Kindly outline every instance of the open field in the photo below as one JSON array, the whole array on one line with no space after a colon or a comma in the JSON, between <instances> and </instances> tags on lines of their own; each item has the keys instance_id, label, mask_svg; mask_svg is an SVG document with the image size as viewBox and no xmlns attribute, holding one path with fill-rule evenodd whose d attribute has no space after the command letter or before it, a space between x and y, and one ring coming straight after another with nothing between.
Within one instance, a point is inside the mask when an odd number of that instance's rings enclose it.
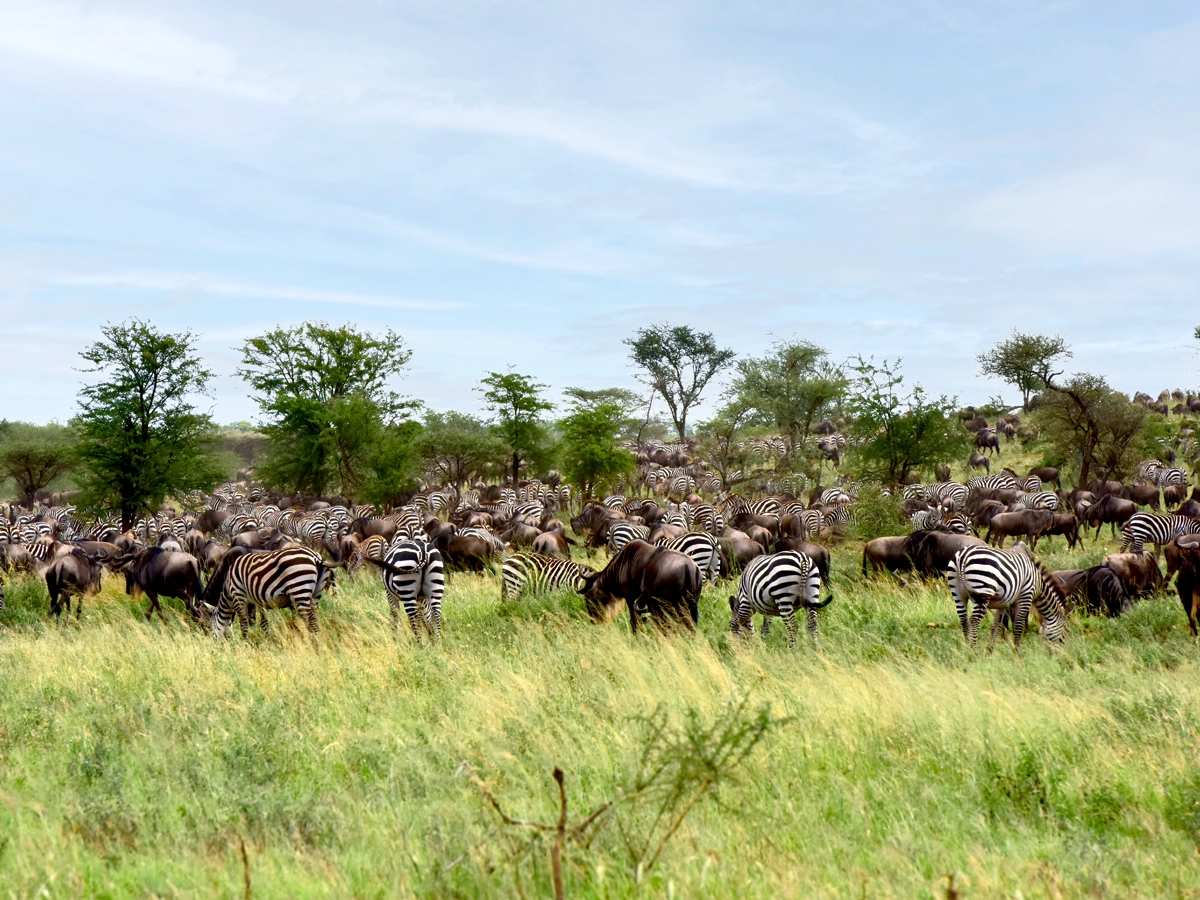
<instances>
[{"instance_id":1,"label":"open field","mask_svg":"<svg viewBox=\"0 0 1200 900\"><path fill-rule=\"evenodd\" d=\"M821 614L823 648L788 651L783 627L743 648L727 638L729 586L705 590L697 639L631 638L624 622L594 627L571 594L523 601L500 609L496 578L454 574L445 599L446 631L441 646L417 650L407 632L394 644L381 588L373 577L340 588L322 602L320 653L285 626L263 641L220 643L188 626L176 603L171 626L145 625L114 579L86 606L81 624L49 625L43 584L10 582L0 646L0 896L243 896L247 873L255 896L550 896L547 844L501 824L470 775L478 773L511 816L552 822L558 812L551 769L564 768L572 818L616 797L631 775L642 731L637 720L661 706L676 721L718 718L733 697L769 706L776 723L732 781L698 805L636 886L619 817L608 816L588 847L566 844L566 896L943 897L950 872L962 897L1200 896L1200 666L1175 595L1140 603L1121 620L1075 619L1062 653L1031 634L1020 659L1004 644L992 656L964 644L945 584L865 583L858 574L859 544L847 543L835 552L835 602ZM1052 568L1100 560L1103 543L1071 555L1057 538L1044 557Z\"/></svg>"}]
</instances>

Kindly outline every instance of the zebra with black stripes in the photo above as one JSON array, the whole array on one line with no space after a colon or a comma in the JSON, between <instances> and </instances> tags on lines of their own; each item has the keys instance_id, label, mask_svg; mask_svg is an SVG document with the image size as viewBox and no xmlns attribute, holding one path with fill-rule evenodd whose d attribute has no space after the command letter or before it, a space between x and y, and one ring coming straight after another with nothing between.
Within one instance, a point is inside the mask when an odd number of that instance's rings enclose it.
<instances>
[{"instance_id":1,"label":"zebra with black stripes","mask_svg":"<svg viewBox=\"0 0 1200 900\"><path fill-rule=\"evenodd\" d=\"M421 638L420 628L423 624L431 639L438 640L442 626L441 603L445 586L444 564L440 552L426 541L419 539L407 539L392 543L381 559L368 558L370 562L382 569L394 630L398 629L400 607L403 605L415 637L419 642Z\"/></svg>"},{"instance_id":2,"label":"zebra with black stripes","mask_svg":"<svg viewBox=\"0 0 1200 900\"><path fill-rule=\"evenodd\" d=\"M799 551L785 551L776 554L756 557L743 569L736 595L728 597L731 611L730 630L735 635L753 635L753 614L758 613L764 616L763 635L767 634L769 617L778 616L783 619L789 635L789 647L795 647L797 635L795 612L798 607L805 610L809 632L815 648L819 634L817 611L832 601L832 594L823 602L819 601L820 571L811 558Z\"/></svg>"},{"instance_id":3,"label":"zebra with black stripes","mask_svg":"<svg viewBox=\"0 0 1200 900\"><path fill-rule=\"evenodd\" d=\"M632 540L648 540L650 528L627 522L618 522L611 525L608 530L606 542L610 556L614 556Z\"/></svg>"},{"instance_id":4,"label":"zebra with black stripes","mask_svg":"<svg viewBox=\"0 0 1200 900\"><path fill-rule=\"evenodd\" d=\"M1039 491L1034 493L1026 493L1016 497L1016 503L1025 508L1036 509L1043 509L1054 512L1059 506L1059 498L1054 491Z\"/></svg>"},{"instance_id":5,"label":"zebra with black stripes","mask_svg":"<svg viewBox=\"0 0 1200 900\"><path fill-rule=\"evenodd\" d=\"M661 536L656 542L660 546L685 554L697 564L704 579L713 583L722 575L722 564L719 543L714 536L705 532L690 532L672 540Z\"/></svg>"},{"instance_id":6,"label":"zebra with black stripes","mask_svg":"<svg viewBox=\"0 0 1200 900\"><path fill-rule=\"evenodd\" d=\"M569 589L577 593L585 588L585 576L594 573L588 567L561 557L553 557L530 552L520 552L507 557L502 563L501 600L514 599L526 593L540 593L563 589Z\"/></svg>"},{"instance_id":7,"label":"zebra with black stripes","mask_svg":"<svg viewBox=\"0 0 1200 900\"><path fill-rule=\"evenodd\" d=\"M934 483L929 486L929 498L934 504L954 509L961 509L966 503L969 492L967 486L957 482L950 481Z\"/></svg>"},{"instance_id":8,"label":"zebra with black stripes","mask_svg":"<svg viewBox=\"0 0 1200 900\"><path fill-rule=\"evenodd\" d=\"M1200 533L1200 521L1181 515L1169 515L1137 512L1133 514L1122 527L1123 541L1121 547L1121 552L1128 550L1137 553L1143 553L1145 543L1150 543L1159 547L1182 535Z\"/></svg>"},{"instance_id":9,"label":"zebra with black stripes","mask_svg":"<svg viewBox=\"0 0 1200 900\"><path fill-rule=\"evenodd\" d=\"M1007 473L999 473L973 478L967 482L968 493L987 492L1005 490L1013 490L1019 487L1017 479Z\"/></svg>"},{"instance_id":10,"label":"zebra with black stripes","mask_svg":"<svg viewBox=\"0 0 1200 900\"><path fill-rule=\"evenodd\" d=\"M319 554L304 547L294 546L275 551L250 551L243 548L233 548L226 552L203 594L203 606L212 611L212 630L215 637L229 636L235 611L241 623L243 635L247 635L256 607L260 614L264 633L268 628L265 609L290 606L306 620L308 630L314 641L318 629L316 614L318 600L330 573Z\"/></svg>"},{"instance_id":11,"label":"zebra with black stripes","mask_svg":"<svg viewBox=\"0 0 1200 900\"><path fill-rule=\"evenodd\" d=\"M948 581L965 638L973 647L977 642L978 626L989 608L996 612L988 647L989 652L993 649L996 638L1012 621L1014 651L1019 651L1020 641L1025 632L1031 607L1036 606L1042 618L1042 634L1049 642L1061 642L1067 626L1067 617L1065 599L1043 564L1034 557L1025 544L1019 543L1012 548L1001 550L983 546L969 546L958 552L947 568ZM969 602L974 607L968 612Z\"/></svg>"},{"instance_id":12,"label":"zebra with black stripes","mask_svg":"<svg viewBox=\"0 0 1200 900\"><path fill-rule=\"evenodd\" d=\"M942 510L938 507L935 508L918 510L910 516L910 521L914 529L919 531L924 530L933 530L938 528L942 523Z\"/></svg>"}]
</instances>

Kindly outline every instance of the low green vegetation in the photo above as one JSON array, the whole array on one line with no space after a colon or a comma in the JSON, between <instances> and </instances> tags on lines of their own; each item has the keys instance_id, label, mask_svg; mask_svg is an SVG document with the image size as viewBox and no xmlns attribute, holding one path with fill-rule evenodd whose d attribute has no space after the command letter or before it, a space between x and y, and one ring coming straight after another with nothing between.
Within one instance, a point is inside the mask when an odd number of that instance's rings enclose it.
<instances>
[{"instance_id":1,"label":"low green vegetation","mask_svg":"<svg viewBox=\"0 0 1200 900\"><path fill-rule=\"evenodd\" d=\"M342 584L322 601L319 653L277 613L272 637L222 643L192 628L177 605L170 626L146 625L115 579L85 605L83 620L60 628L46 622L46 589L37 581L10 581L0 639L0 896L240 896L269 897L553 896L549 859L555 833L504 825L486 794L511 818L555 824L560 807L552 770L562 767L571 826L609 802L579 841L567 833L563 851L564 890L568 897L944 897L949 873L960 897L1187 897L1200 893L1200 767L1200 666L1176 598L1145 600L1120 620L1076 619L1061 652L1031 638L1017 659L1008 643L991 655L965 645L945 586L862 580L859 543L846 542L835 551L834 603L821 613L822 649L787 650L783 627L743 645L727 636L729 583L705 589L697 638L631 637L624 621L593 626L575 595L559 594L500 604L497 576L454 573L445 600L446 630L440 646L418 650L406 631L394 642L381 586L373 577ZM670 766L656 799L678 783L692 805L651 865L650 853L667 830L631 792L650 758ZM706 762L736 738L750 745L741 763L702 793ZM1068 553L1060 537L1042 556L1053 569L1099 562L1104 543Z\"/></svg>"}]
</instances>

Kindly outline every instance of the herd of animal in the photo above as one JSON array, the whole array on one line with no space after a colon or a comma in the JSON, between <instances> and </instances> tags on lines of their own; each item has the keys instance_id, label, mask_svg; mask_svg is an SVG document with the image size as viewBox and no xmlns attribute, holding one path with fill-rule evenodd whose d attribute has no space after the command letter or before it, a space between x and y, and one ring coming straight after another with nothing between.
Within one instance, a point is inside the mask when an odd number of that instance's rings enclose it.
<instances>
[{"instance_id":1,"label":"herd of animal","mask_svg":"<svg viewBox=\"0 0 1200 900\"><path fill-rule=\"evenodd\" d=\"M193 619L219 636L229 635L236 618L244 634L269 627L268 610L290 607L316 639L320 596L341 578L355 579L368 567L379 571L395 628L404 613L417 641L439 637L447 572L499 570L502 604L536 591L571 590L580 593L588 616L600 623L626 609L634 632L648 619L660 628L695 630L703 584L738 577L729 602L732 633L753 634L753 616L783 618L792 646L797 638L796 614L803 612L814 645L818 638L818 611L831 601L829 544L856 522L860 483L814 488L804 498L782 490L752 499L726 491L686 444L637 447L640 477L630 494L578 502L557 479L420 492L399 508L383 511L367 506L274 496L243 481L185 498L185 510L140 520L126 532L110 521L82 522L68 504L9 509L0 533L0 566L44 577L54 619L100 589L101 571L124 574L128 594L146 597L145 616L166 619L159 598L179 598ZM1128 484L1102 479L1065 491L1056 468L1036 468L1022 477L1010 469L957 483L939 466L940 482L882 489L909 518L911 533L868 540L863 549L862 576L890 573L946 578L966 639L974 645L982 617L993 611L992 643L1010 627L1017 649L1035 609L1047 641L1061 640L1072 608L1117 617L1137 599L1165 587L1153 544L1167 559L1167 583L1173 576L1194 635L1200 610L1200 488L1190 489L1185 470L1160 461L1145 461ZM1039 541L1061 536L1073 547L1106 524L1123 534L1122 549L1090 569L1051 571L1033 554ZM1014 422L976 428L985 447ZM597 570L571 555L589 560L600 547L608 550L607 564ZM836 431L821 436L839 450Z\"/></svg>"}]
</instances>

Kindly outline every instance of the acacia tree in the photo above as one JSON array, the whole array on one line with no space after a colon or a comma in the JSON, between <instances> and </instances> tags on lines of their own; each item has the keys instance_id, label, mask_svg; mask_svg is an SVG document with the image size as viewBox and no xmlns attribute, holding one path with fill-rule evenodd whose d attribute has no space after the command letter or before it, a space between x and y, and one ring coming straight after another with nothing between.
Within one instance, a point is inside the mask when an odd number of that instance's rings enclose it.
<instances>
[{"instance_id":1,"label":"acacia tree","mask_svg":"<svg viewBox=\"0 0 1200 900\"><path fill-rule=\"evenodd\" d=\"M1125 395L1112 389L1103 377L1084 373L1076 375L1060 385L1049 385L1045 399L1037 411L1045 433L1062 458L1076 460L1079 467L1079 485L1087 485L1095 468L1105 477L1118 479L1133 473L1141 446L1140 440L1149 412L1143 405L1133 403Z\"/></svg>"},{"instance_id":2,"label":"acacia tree","mask_svg":"<svg viewBox=\"0 0 1200 900\"><path fill-rule=\"evenodd\" d=\"M347 324L336 328L323 323L306 322L292 328L279 328L243 343L241 376L250 384L267 419L263 429L268 439L266 458L255 473L265 483L291 492L310 493L321 497L333 489L352 496L360 493L369 473L379 470L375 456L386 445L394 463L400 443L409 435L403 416L414 405L401 399L388 385L392 378L402 373L412 356L399 335L389 329L379 336ZM392 476L407 477L400 469Z\"/></svg>"},{"instance_id":3,"label":"acacia tree","mask_svg":"<svg viewBox=\"0 0 1200 900\"><path fill-rule=\"evenodd\" d=\"M977 357L982 374L999 378L1021 390L1023 409L1027 411L1032 394L1048 387L1054 379L1062 375L1062 370L1054 371L1061 360L1073 357L1072 351L1060 336L1035 335L1014 331L1011 337Z\"/></svg>"},{"instance_id":4,"label":"acacia tree","mask_svg":"<svg viewBox=\"0 0 1200 900\"><path fill-rule=\"evenodd\" d=\"M968 443L965 433L957 427L955 412L957 404L954 398L929 396L919 384L906 390L898 361L876 365L859 357L851 369L857 376L849 395L848 407L854 418L852 429L861 442L855 454L866 472L892 484L903 483L911 471L930 468L935 464L965 453Z\"/></svg>"},{"instance_id":5,"label":"acacia tree","mask_svg":"<svg viewBox=\"0 0 1200 900\"><path fill-rule=\"evenodd\" d=\"M789 470L793 468L793 454L806 443L811 426L828 412L844 397L848 382L843 372L828 361L826 351L813 343L793 340L776 342L770 353L760 357L742 360L737 363L737 373L726 395L739 398L741 406L754 410L789 438L784 463Z\"/></svg>"},{"instance_id":6,"label":"acacia tree","mask_svg":"<svg viewBox=\"0 0 1200 900\"><path fill-rule=\"evenodd\" d=\"M483 393L485 404L495 417L494 428L511 455L511 474L514 487L519 483L519 470L522 459L541 450L546 442L546 431L541 418L542 413L551 409L552 405L541 396L547 386L533 381L530 377L511 372L505 373L490 372L475 389Z\"/></svg>"},{"instance_id":7,"label":"acacia tree","mask_svg":"<svg viewBox=\"0 0 1200 900\"><path fill-rule=\"evenodd\" d=\"M68 430L59 425L34 426L30 424L5 422L0 433L0 478L11 478L26 507L32 509L35 494L71 470L75 463L73 442Z\"/></svg>"},{"instance_id":8,"label":"acacia tree","mask_svg":"<svg viewBox=\"0 0 1200 900\"><path fill-rule=\"evenodd\" d=\"M592 402L577 399L570 412L559 424L562 441L560 451L560 464L569 482L578 487L583 498L592 497L598 486L613 486L621 476L636 469L636 458L622 444L622 435L627 423L627 407L603 398Z\"/></svg>"},{"instance_id":9,"label":"acacia tree","mask_svg":"<svg viewBox=\"0 0 1200 900\"><path fill-rule=\"evenodd\" d=\"M443 483L452 485L457 493L461 492L462 485L479 476L489 467L497 463L503 466L507 448L485 423L472 416L453 411L440 413L430 411L424 417L424 428L416 442L426 471Z\"/></svg>"},{"instance_id":10,"label":"acacia tree","mask_svg":"<svg viewBox=\"0 0 1200 900\"><path fill-rule=\"evenodd\" d=\"M78 414L71 424L79 439L78 453L81 469L77 481L82 491L82 505L95 509L118 510L124 531L132 527L137 515L156 511L167 497L210 487L222 476L214 451L217 433L209 415L198 412L188 398L205 393L213 374L202 363L195 350L196 336L189 331L173 334L160 332L152 325L135 318L123 324L102 327L102 338L79 355L92 366L81 371L100 374L100 380L80 390Z\"/></svg>"},{"instance_id":11,"label":"acacia tree","mask_svg":"<svg viewBox=\"0 0 1200 900\"><path fill-rule=\"evenodd\" d=\"M712 333L696 331L689 326L675 326L657 324L647 328L638 329L634 337L624 340L630 348L630 358L642 371L641 380L665 399L680 441L686 440L686 425L688 412L701 398L705 388L713 376L730 365L735 357L733 350L718 348Z\"/></svg>"}]
</instances>

